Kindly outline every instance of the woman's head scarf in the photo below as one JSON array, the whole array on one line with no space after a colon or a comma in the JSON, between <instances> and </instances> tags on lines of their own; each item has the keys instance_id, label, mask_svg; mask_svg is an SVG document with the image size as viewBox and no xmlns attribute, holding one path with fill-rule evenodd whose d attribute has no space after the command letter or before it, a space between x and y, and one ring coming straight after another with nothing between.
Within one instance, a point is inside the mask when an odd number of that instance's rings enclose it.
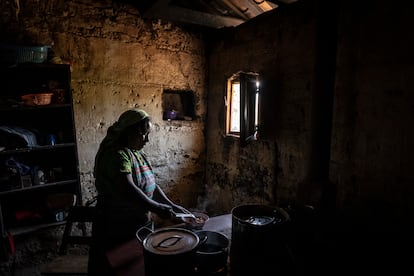
<instances>
[{"instance_id":1,"label":"woman's head scarf","mask_svg":"<svg viewBox=\"0 0 414 276\"><path fill-rule=\"evenodd\" d=\"M102 141L100 145L97 153L95 158L95 162L94 175L96 174L97 164L99 158L102 152L113 147L116 144L120 137L124 132L124 130L133 125L136 124L149 117L148 113L141 109L130 109L121 114L118 120L109 127L106 135Z\"/></svg>"}]
</instances>

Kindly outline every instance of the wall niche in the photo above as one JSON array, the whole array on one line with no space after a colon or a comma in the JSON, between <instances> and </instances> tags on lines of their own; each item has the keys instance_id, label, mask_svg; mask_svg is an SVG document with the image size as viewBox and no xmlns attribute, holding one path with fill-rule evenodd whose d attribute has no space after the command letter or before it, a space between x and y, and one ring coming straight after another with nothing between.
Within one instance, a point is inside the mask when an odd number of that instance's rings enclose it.
<instances>
[{"instance_id":1,"label":"wall niche","mask_svg":"<svg viewBox=\"0 0 414 276\"><path fill-rule=\"evenodd\" d=\"M175 90L167 89L163 91L162 98L163 120L186 120L190 121L195 119L195 105L194 92L187 90Z\"/></svg>"}]
</instances>

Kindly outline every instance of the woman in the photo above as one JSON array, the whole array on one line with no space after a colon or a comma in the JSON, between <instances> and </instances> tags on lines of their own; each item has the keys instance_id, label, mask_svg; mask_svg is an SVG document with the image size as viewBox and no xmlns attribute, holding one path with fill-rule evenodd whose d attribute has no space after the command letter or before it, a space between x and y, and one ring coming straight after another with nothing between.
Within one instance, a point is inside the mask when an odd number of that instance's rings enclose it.
<instances>
[{"instance_id":1,"label":"woman","mask_svg":"<svg viewBox=\"0 0 414 276\"><path fill-rule=\"evenodd\" d=\"M97 202L98 216L92 227L93 243L90 248L89 267L89 275L113 275L105 253L115 247L134 238L137 230L151 221L150 216L151 212L164 219L170 218L174 207L182 210L181 206L177 205L170 200L156 183L152 167L143 150L144 145L149 141L150 125L149 115L143 109L132 109L124 112L114 124L108 128L107 134L100 145L95 160L94 175L98 198Z\"/></svg>"}]
</instances>

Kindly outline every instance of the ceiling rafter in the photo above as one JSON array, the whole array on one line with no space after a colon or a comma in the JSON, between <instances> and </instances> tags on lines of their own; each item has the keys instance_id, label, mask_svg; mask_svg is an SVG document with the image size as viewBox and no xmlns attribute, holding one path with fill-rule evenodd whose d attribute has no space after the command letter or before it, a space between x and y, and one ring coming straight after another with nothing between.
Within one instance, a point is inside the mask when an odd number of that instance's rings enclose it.
<instances>
[{"instance_id":1,"label":"ceiling rafter","mask_svg":"<svg viewBox=\"0 0 414 276\"><path fill-rule=\"evenodd\" d=\"M232 26L236 26L244 22L242 19L232 17L228 16L223 16L205 12L202 12L190 9L172 5L169 5L170 0L158 0L150 9L143 14L144 17L149 18L156 18L178 22L187 23L205 26L209 27L218 28Z\"/></svg>"},{"instance_id":2,"label":"ceiling rafter","mask_svg":"<svg viewBox=\"0 0 414 276\"><path fill-rule=\"evenodd\" d=\"M143 17L153 19L160 19L178 23L182 23L207 27L212 28L235 27L261 14L275 9L284 4L290 4L299 0L236 0L158 0L154 1L148 0L119 0L126 1L139 7L145 6L145 9L140 10Z\"/></svg>"}]
</instances>

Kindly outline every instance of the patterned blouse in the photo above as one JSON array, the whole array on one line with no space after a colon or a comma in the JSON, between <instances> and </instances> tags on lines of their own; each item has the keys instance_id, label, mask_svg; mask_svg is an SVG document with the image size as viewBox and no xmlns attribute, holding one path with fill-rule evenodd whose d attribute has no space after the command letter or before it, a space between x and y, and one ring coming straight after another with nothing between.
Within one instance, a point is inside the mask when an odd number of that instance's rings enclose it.
<instances>
[{"instance_id":1,"label":"patterned blouse","mask_svg":"<svg viewBox=\"0 0 414 276\"><path fill-rule=\"evenodd\" d=\"M143 152L138 150L133 151L125 147L125 151L128 153L132 160L133 176L134 181L137 186L138 187L145 192L148 197L152 198L156 186L155 177L150 163Z\"/></svg>"}]
</instances>

